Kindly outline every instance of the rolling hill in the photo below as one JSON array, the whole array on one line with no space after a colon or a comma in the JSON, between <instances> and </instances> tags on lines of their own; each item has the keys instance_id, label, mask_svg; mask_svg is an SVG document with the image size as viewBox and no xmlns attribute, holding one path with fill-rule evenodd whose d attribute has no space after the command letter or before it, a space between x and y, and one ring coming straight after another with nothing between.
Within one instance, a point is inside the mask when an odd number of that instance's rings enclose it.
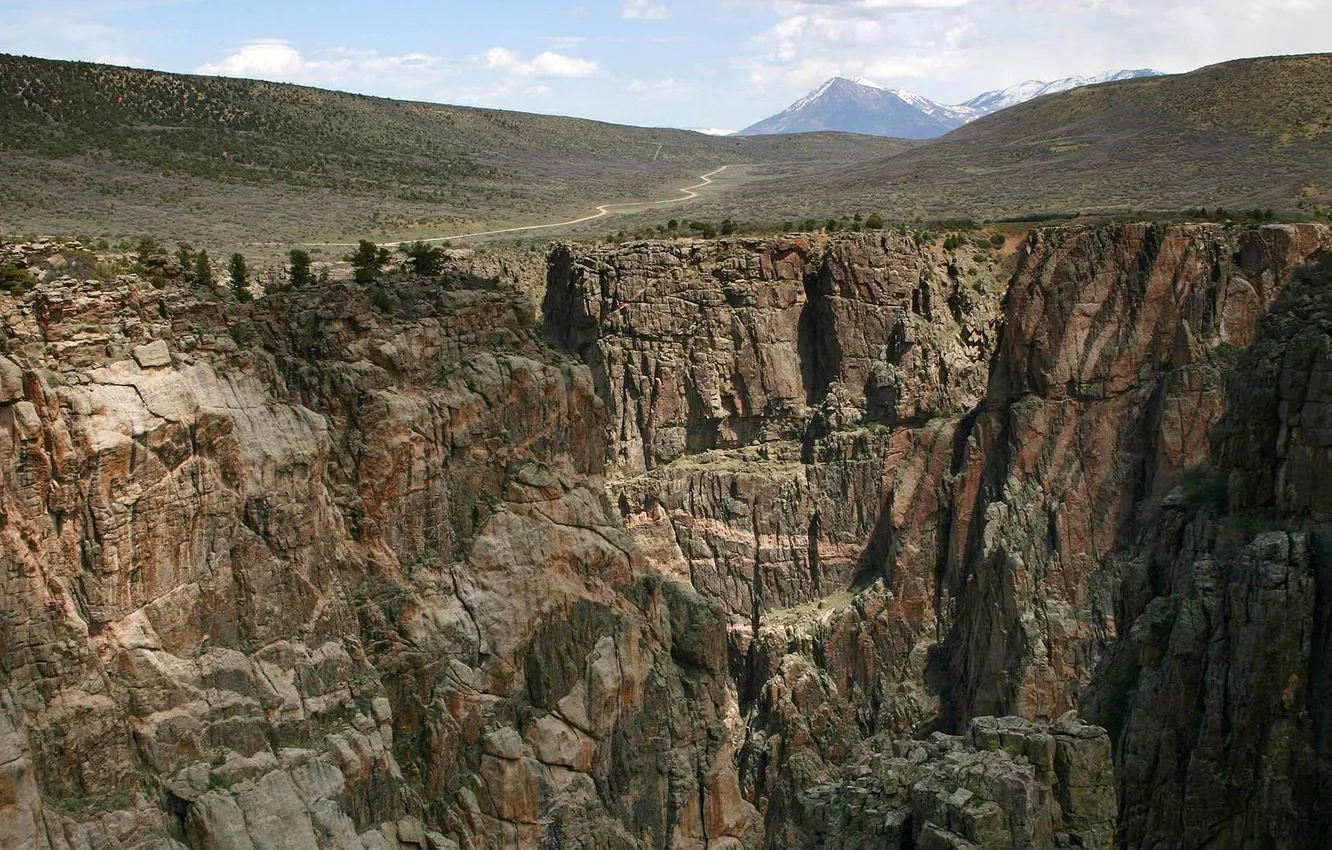
<instances>
[{"instance_id":1,"label":"rolling hill","mask_svg":"<svg viewBox=\"0 0 1332 850\"><path fill-rule=\"evenodd\" d=\"M877 158L905 149L901 141L837 134L749 139L719 138L682 130L628 127L570 118L374 98L284 84L163 73L111 66L0 55L0 232L88 233L115 237L146 233L225 245L259 242L285 243L365 236L403 238L540 222L588 212L590 205L671 195L682 182L723 165L755 163L843 163Z\"/></svg>"},{"instance_id":2,"label":"rolling hill","mask_svg":"<svg viewBox=\"0 0 1332 850\"><path fill-rule=\"evenodd\" d=\"M1056 93L997 112L895 157L853 165L813 177L793 177L778 184L756 184L706 204L699 214L746 216L775 220L876 211L893 218L966 216L992 218L1075 212L1122 213L1132 210L1182 210L1190 208L1271 209L1292 213L1332 203L1332 53L1241 60L1210 66L1188 74L1135 79Z\"/></svg>"}]
</instances>

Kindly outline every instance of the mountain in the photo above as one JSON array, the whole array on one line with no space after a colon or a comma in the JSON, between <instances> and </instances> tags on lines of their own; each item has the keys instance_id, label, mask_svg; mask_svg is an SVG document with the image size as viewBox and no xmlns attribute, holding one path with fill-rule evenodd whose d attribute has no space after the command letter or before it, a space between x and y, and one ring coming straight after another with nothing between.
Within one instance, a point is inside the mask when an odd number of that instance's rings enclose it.
<instances>
[{"instance_id":1,"label":"mountain","mask_svg":"<svg viewBox=\"0 0 1332 850\"><path fill-rule=\"evenodd\" d=\"M1157 76L1163 76L1162 72L1150 69L1109 71L1090 77L1078 76L1068 77L1050 82L1031 80L1003 89L987 91L961 105L977 112L977 118L1045 95L1057 93L1091 85Z\"/></svg>"},{"instance_id":2,"label":"mountain","mask_svg":"<svg viewBox=\"0 0 1332 850\"><path fill-rule=\"evenodd\" d=\"M850 79L835 76L782 112L739 131L737 135L750 136L830 130L911 139L928 139L937 137L977 117L971 108L946 106L910 92L885 88L862 78Z\"/></svg>"},{"instance_id":3,"label":"mountain","mask_svg":"<svg viewBox=\"0 0 1332 850\"><path fill-rule=\"evenodd\" d=\"M1089 85L1160 75L1158 71L1143 69L1110 71L1090 77L1070 77L1052 82L1032 80L1004 89L986 92L960 105L944 105L909 91L889 89L861 78L833 77L779 114L763 120L739 132L746 136L831 130L920 140L936 138L977 118L1044 95Z\"/></svg>"},{"instance_id":4,"label":"mountain","mask_svg":"<svg viewBox=\"0 0 1332 850\"><path fill-rule=\"evenodd\" d=\"M1038 98L975 120L940 139L919 143L897 156L740 188L698 206L696 216L739 216L777 221L877 211L894 216L1005 218L1021 215L1226 207L1230 210L1314 210L1332 200L1332 53L1239 60L1207 67L1187 74L1148 77L1079 88Z\"/></svg>"},{"instance_id":5,"label":"mountain","mask_svg":"<svg viewBox=\"0 0 1332 850\"><path fill-rule=\"evenodd\" d=\"M570 219L608 202L678 197L678 188L725 164L865 161L900 151L904 142L836 134L750 139L718 138L683 130L621 126L588 120L369 97L277 83L165 73L112 66L0 55L0 232L82 233L119 238L147 233L209 243L209 248L257 242L353 241L358 237L413 238Z\"/></svg>"}]
</instances>

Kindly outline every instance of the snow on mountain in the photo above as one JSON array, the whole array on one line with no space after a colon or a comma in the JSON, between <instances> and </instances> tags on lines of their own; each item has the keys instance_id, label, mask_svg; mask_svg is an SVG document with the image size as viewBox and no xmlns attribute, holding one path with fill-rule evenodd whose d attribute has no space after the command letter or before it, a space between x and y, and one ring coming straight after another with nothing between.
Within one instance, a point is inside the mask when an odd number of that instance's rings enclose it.
<instances>
[{"instance_id":1,"label":"snow on mountain","mask_svg":"<svg viewBox=\"0 0 1332 850\"><path fill-rule=\"evenodd\" d=\"M828 80L782 112L739 131L738 136L823 131L854 132L914 139L935 138L975 119L1041 96L1088 85L1159 75L1159 71L1140 69L1109 71L1089 77L1069 77L1051 82L1031 80L1003 89L986 92L959 105L945 105L910 91L890 89L861 77L851 79L836 77Z\"/></svg>"},{"instance_id":2,"label":"snow on mountain","mask_svg":"<svg viewBox=\"0 0 1332 850\"><path fill-rule=\"evenodd\" d=\"M981 116L1025 102L1034 98L1090 85L1161 75L1161 72L1150 69L1109 71L1089 77L1079 76L1068 77L1050 82L1031 80L1003 89L986 92L962 104L974 110Z\"/></svg>"},{"instance_id":3,"label":"snow on mountain","mask_svg":"<svg viewBox=\"0 0 1332 850\"><path fill-rule=\"evenodd\" d=\"M806 132L825 130L851 132L916 139L934 138L960 126L975 117L970 109L943 105L911 92L889 89L862 78L852 79L833 77L780 113L740 131L738 135L755 135Z\"/></svg>"}]
</instances>

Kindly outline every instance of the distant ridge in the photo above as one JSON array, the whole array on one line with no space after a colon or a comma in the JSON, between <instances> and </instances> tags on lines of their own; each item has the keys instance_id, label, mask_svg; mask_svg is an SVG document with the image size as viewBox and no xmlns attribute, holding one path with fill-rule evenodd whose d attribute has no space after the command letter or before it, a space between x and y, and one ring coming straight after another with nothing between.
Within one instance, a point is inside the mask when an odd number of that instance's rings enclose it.
<instances>
[{"instance_id":1,"label":"distant ridge","mask_svg":"<svg viewBox=\"0 0 1332 850\"><path fill-rule=\"evenodd\" d=\"M1091 85L1157 76L1163 76L1162 72L1151 69L1109 71L1089 77L1077 76L1063 78L1050 82L1030 80L1004 89L989 91L967 101L962 105L974 110L980 115L986 115L1043 96Z\"/></svg>"},{"instance_id":2,"label":"distant ridge","mask_svg":"<svg viewBox=\"0 0 1332 850\"><path fill-rule=\"evenodd\" d=\"M1031 80L1003 89L985 92L960 105L945 105L908 91L887 88L860 77L849 79L842 77L831 78L783 111L739 131L738 135L748 136L821 131L838 131L921 140L936 138L978 118L1041 96L1090 85L1162 75L1158 70L1140 69L1109 71L1090 77L1074 76L1050 82Z\"/></svg>"},{"instance_id":3,"label":"distant ridge","mask_svg":"<svg viewBox=\"0 0 1332 850\"><path fill-rule=\"evenodd\" d=\"M772 218L820 217L845 211L884 211L925 218L1005 218L1013 216L1223 208L1231 212L1273 209L1278 213L1305 215L1332 208L1332 53L1234 60L1185 74L1146 77L1077 88L1037 98L975 120L937 140L917 144L897 156L773 184L760 184L727 197L727 215L738 209L762 210Z\"/></svg>"}]
</instances>

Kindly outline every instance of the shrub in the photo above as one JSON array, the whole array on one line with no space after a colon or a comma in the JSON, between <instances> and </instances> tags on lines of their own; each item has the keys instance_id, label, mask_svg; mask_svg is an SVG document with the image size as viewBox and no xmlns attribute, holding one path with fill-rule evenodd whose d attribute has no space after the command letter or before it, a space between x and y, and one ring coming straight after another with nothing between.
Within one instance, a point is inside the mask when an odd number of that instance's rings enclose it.
<instances>
[{"instance_id":1,"label":"shrub","mask_svg":"<svg viewBox=\"0 0 1332 850\"><path fill-rule=\"evenodd\" d=\"M996 248L1002 248L1006 243L1006 237L1001 233L994 233L989 237L989 241L992 246Z\"/></svg>"},{"instance_id":2,"label":"shrub","mask_svg":"<svg viewBox=\"0 0 1332 850\"><path fill-rule=\"evenodd\" d=\"M358 251L344 258L353 265L355 281L359 283L370 283L378 279L382 273L382 267L388 263L390 254L387 249L378 247L372 242L364 239L359 241Z\"/></svg>"},{"instance_id":3,"label":"shrub","mask_svg":"<svg viewBox=\"0 0 1332 850\"><path fill-rule=\"evenodd\" d=\"M292 249L289 253L289 279L292 286L299 287L307 285L311 279L311 257L307 251L300 249Z\"/></svg>"},{"instance_id":4,"label":"shrub","mask_svg":"<svg viewBox=\"0 0 1332 850\"><path fill-rule=\"evenodd\" d=\"M422 241L417 241L406 247L405 252L415 272L424 276L436 276L441 272L444 260L444 252L442 248L435 248Z\"/></svg>"},{"instance_id":5,"label":"shrub","mask_svg":"<svg viewBox=\"0 0 1332 850\"><path fill-rule=\"evenodd\" d=\"M966 244L966 240L960 234L951 234L944 239L943 248L946 251L954 251Z\"/></svg>"},{"instance_id":6,"label":"shrub","mask_svg":"<svg viewBox=\"0 0 1332 850\"><path fill-rule=\"evenodd\" d=\"M7 264L0 264L0 289L12 295L20 295L36 283L36 279L28 270Z\"/></svg>"},{"instance_id":7,"label":"shrub","mask_svg":"<svg viewBox=\"0 0 1332 850\"><path fill-rule=\"evenodd\" d=\"M194 266L194 255L192 247L188 242L180 242L175 256L182 271L188 271Z\"/></svg>"},{"instance_id":8,"label":"shrub","mask_svg":"<svg viewBox=\"0 0 1332 850\"><path fill-rule=\"evenodd\" d=\"M883 228L885 224L883 217L877 213L873 213L865 220L865 226L869 229L874 230L878 230Z\"/></svg>"},{"instance_id":9,"label":"shrub","mask_svg":"<svg viewBox=\"0 0 1332 850\"><path fill-rule=\"evenodd\" d=\"M735 233L737 229L736 223L728 218L722 221L720 231L722 235L731 235Z\"/></svg>"},{"instance_id":10,"label":"shrub","mask_svg":"<svg viewBox=\"0 0 1332 850\"><path fill-rule=\"evenodd\" d=\"M818 229L818 221L810 217L803 222L802 229L807 232L812 232Z\"/></svg>"},{"instance_id":11,"label":"shrub","mask_svg":"<svg viewBox=\"0 0 1332 850\"><path fill-rule=\"evenodd\" d=\"M383 312L392 314L395 310L395 304L393 299L383 287L376 287L372 299L372 303L375 308Z\"/></svg>"},{"instance_id":12,"label":"shrub","mask_svg":"<svg viewBox=\"0 0 1332 850\"><path fill-rule=\"evenodd\" d=\"M148 257L162 255L167 253L164 247L150 236L145 235L139 238L134 247L134 251L138 256L141 262Z\"/></svg>"}]
</instances>

